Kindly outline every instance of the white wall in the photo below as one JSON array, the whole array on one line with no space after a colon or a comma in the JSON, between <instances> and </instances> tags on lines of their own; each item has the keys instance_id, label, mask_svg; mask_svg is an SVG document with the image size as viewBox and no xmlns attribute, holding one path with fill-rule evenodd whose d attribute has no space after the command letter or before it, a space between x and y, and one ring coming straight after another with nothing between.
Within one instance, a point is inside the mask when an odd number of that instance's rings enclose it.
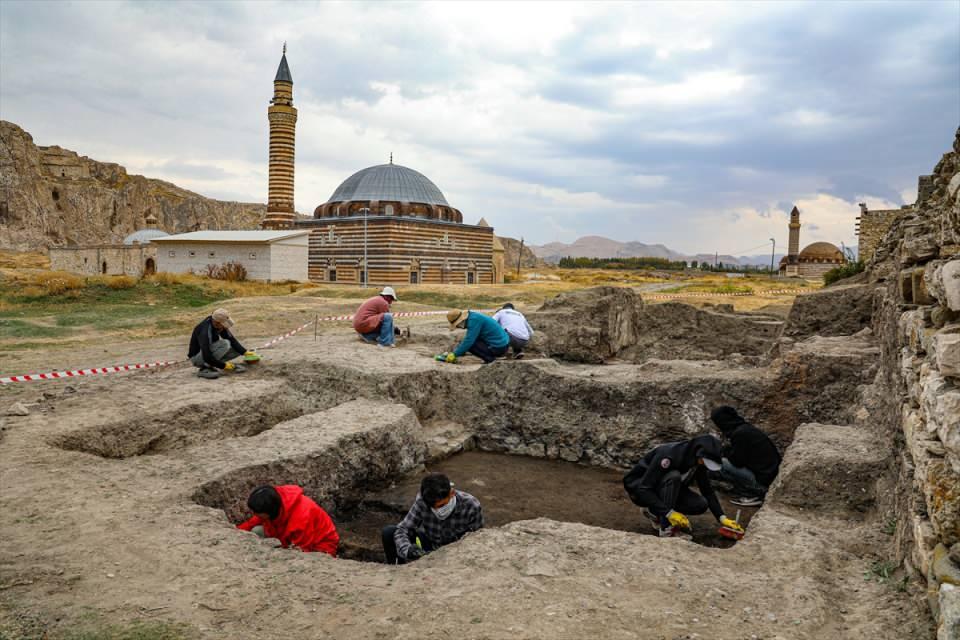
<instances>
[{"instance_id":1,"label":"white wall","mask_svg":"<svg viewBox=\"0 0 960 640\"><path fill-rule=\"evenodd\" d=\"M157 242L157 270L175 273L187 273L192 272L202 275L206 273L207 264L223 264L229 262L238 262L247 269L248 280L271 280L270 245L266 243L202 242ZM212 251L213 257L209 256Z\"/></svg>"},{"instance_id":2,"label":"white wall","mask_svg":"<svg viewBox=\"0 0 960 640\"><path fill-rule=\"evenodd\" d=\"M303 282L308 280L308 263L309 259L308 236L304 235L277 241L271 244L271 280L276 281L290 280Z\"/></svg>"}]
</instances>

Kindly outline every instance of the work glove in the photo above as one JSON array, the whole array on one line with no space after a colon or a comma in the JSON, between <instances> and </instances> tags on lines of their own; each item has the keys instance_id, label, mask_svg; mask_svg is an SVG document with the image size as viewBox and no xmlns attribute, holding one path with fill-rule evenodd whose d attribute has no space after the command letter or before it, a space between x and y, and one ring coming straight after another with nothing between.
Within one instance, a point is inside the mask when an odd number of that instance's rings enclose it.
<instances>
[{"instance_id":1,"label":"work glove","mask_svg":"<svg viewBox=\"0 0 960 640\"><path fill-rule=\"evenodd\" d=\"M671 510L667 515L667 519L672 526L684 529L690 529L690 523L688 519L684 514Z\"/></svg>"},{"instance_id":2,"label":"work glove","mask_svg":"<svg viewBox=\"0 0 960 640\"><path fill-rule=\"evenodd\" d=\"M733 530L739 533L744 533L744 529L740 524L733 520L725 516L721 516L719 520L720 524L725 527L729 529Z\"/></svg>"},{"instance_id":3,"label":"work glove","mask_svg":"<svg viewBox=\"0 0 960 640\"><path fill-rule=\"evenodd\" d=\"M229 362L227 362L224 367L224 370L229 372L234 371L236 367L233 363Z\"/></svg>"},{"instance_id":4,"label":"work glove","mask_svg":"<svg viewBox=\"0 0 960 640\"><path fill-rule=\"evenodd\" d=\"M414 560L418 559L422 557L427 554L421 548L417 546L411 545L408 549L406 553L406 558L409 560Z\"/></svg>"},{"instance_id":5,"label":"work glove","mask_svg":"<svg viewBox=\"0 0 960 640\"><path fill-rule=\"evenodd\" d=\"M452 352L446 354L445 362L450 363L452 364L457 362L457 358L455 354Z\"/></svg>"},{"instance_id":6,"label":"work glove","mask_svg":"<svg viewBox=\"0 0 960 640\"><path fill-rule=\"evenodd\" d=\"M256 362L260 360L261 356L254 351L249 350L244 353L243 357L245 362Z\"/></svg>"}]
</instances>

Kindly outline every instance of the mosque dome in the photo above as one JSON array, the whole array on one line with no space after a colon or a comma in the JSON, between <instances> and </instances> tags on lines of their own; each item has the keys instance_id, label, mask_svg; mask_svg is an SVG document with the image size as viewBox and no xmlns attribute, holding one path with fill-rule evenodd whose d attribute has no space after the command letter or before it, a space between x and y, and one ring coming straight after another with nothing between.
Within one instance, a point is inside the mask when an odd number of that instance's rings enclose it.
<instances>
[{"instance_id":1,"label":"mosque dome","mask_svg":"<svg viewBox=\"0 0 960 640\"><path fill-rule=\"evenodd\" d=\"M140 244L148 244L152 239L168 236L168 233L159 229L153 228L146 228L134 232L124 238L123 243L125 245Z\"/></svg>"},{"instance_id":2,"label":"mosque dome","mask_svg":"<svg viewBox=\"0 0 960 640\"><path fill-rule=\"evenodd\" d=\"M422 174L414 170L400 165L386 164L369 167L357 172L345 180L335 191L328 202L339 202L361 200L400 201L449 206L443 194L432 181Z\"/></svg>"},{"instance_id":3,"label":"mosque dome","mask_svg":"<svg viewBox=\"0 0 960 640\"><path fill-rule=\"evenodd\" d=\"M820 261L839 262L843 262L843 255L839 248L828 242L816 242L807 246L800 252L799 257L800 261L811 260Z\"/></svg>"},{"instance_id":4,"label":"mosque dome","mask_svg":"<svg viewBox=\"0 0 960 640\"><path fill-rule=\"evenodd\" d=\"M387 215L407 216L462 223L462 217L459 211L450 206L440 189L426 176L412 169L392 163L364 168L349 177L338 186L327 202L317 207L313 215L318 218L360 215L367 209L370 216Z\"/></svg>"}]
</instances>

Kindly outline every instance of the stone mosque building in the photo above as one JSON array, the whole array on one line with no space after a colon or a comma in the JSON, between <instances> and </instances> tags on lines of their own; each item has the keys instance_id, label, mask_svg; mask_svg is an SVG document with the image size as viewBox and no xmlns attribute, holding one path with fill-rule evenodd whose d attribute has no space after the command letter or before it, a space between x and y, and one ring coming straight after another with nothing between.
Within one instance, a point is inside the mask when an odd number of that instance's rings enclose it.
<instances>
[{"instance_id":1,"label":"stone mosque building","mask_svg":"<svg viewBox=\"0 0 960 640\"><path fill-rule=\"evenodd\" d=\"M816 242L806 246L802 251L799 250L800 218L800 212L796 206L791 211L789 228L788 254L781 259L779 271L780 275L810 278L820 278L828 271L845 263L846 259L839 248L828 242Z\"/></svg>"},{"instance_id":2,"label":"stone mosque building","mask_svg":"<svg viewBox=\"0 0 960 640\"><path fill-rule=\"evenodd\" d=\"M296 110L293 104L293 81L284 51L274 82L274 97L268 111L270 130L270 153L267 213L262 228L309 230L309 280L321 282L388 284L487 284L504 282L503 248L484 218L474 225L464 223L462 213L450 204L442 192L429 178L413 169L391 162L362 169L349 177L334 190L328 201L317 206L311 219L298 219L294 210L294 166Z\"/></svg>"}]
</instances>

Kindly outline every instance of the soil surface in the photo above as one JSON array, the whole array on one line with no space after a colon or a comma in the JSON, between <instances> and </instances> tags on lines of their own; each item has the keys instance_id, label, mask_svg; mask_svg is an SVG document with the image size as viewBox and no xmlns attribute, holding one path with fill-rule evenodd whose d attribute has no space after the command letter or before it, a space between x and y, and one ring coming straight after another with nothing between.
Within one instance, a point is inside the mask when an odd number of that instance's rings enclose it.
<instances>
[{"instance_id":1,"label":"soil surface","mask_svg":"<svg viewBox=\"0 0 960 640\"><path fill-rule=\"evenodd\" d=\"M619 471L562 465L557 458L619 468L658 441L703 431L711 405L724 399L760 411L770 370L749 364L664 361L608 366L572 365L545 360L444 365L428 357L454 338L439 319L413 319L414 339L394 350L361 344L346 325L329 325L266 350L261 365L216 381L198 379L188 366L90 379L50 381L2 388L3 409L22 401L30 413L4 416L0 436L0 638L65 638L93 620L121 626L149 621L184 625L184 638L253 637L375 639L400 637L486 639L646 639L787 640L928 638L931 626L924 604L870 571L889 558L890 539L870 505L858 499L855 514L843 507L839 487L826 497L835 503L809 508L798 486L829 481L829 473L814 464L821 444L815 435L786 450L787 500L778 501L776 485L765 506L752 516L746 538L727 550L648 535L642 515L622 494ZM537 455L548 461L470 453L429 467L448 470L458 486L482 498L492 525L409 566L395 567L282 549L234 528L249 490L258 483L297 483L335 515L358 503L371 488L419 470L426 459L433 420L456 422L483 449ZM183 356L185 341L89 345L70 352L21 354L14 372L112 364L116 356L134 362ZM238 308L238 334L254 343L280 332L255 323L271 309ZM833 470L853 488L864 453L851 464L839 439L829 458ZM398 484L378 500L391 506L390 521L397 521L413 499L415 485ZM806 343L802 361L838 346L823 340ZM278 309L286 331L305 309ZM425 616L422 602L436 603L442 614ZM707 533L714 526L708 517L694 527ZM805 392L798 382L789 399Z\"/></svg>"}]
</instances>

